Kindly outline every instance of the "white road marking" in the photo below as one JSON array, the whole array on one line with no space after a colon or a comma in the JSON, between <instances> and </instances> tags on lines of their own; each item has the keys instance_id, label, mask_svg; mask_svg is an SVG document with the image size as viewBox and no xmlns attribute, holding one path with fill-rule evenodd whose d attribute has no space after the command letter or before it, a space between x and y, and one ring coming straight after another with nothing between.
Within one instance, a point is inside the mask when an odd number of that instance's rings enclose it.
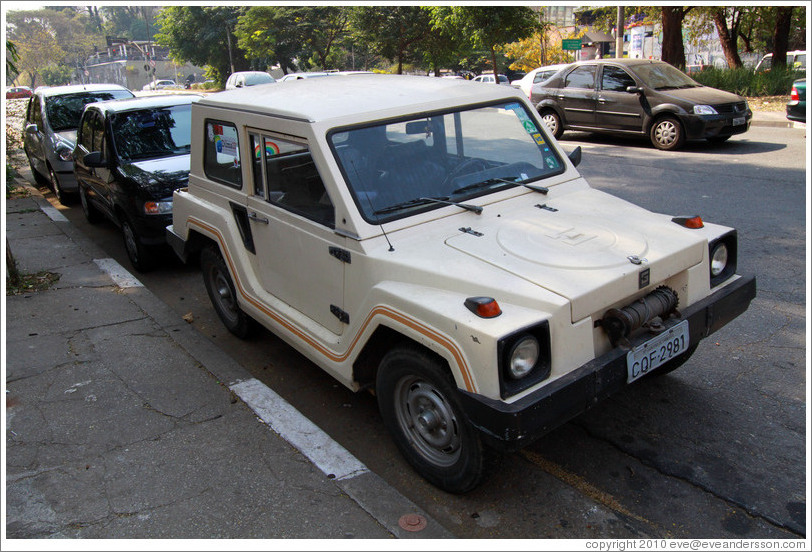
<instances>
[{"instance_id":1,"label":"white road marking","mask_svg":"<svg viewBox=\"0 0 812 552\"><path fill-rule=\"evenodd\" d=\"M110 258L92 260L98 265L100 269L107 273L120 288L124 288L145 287L142 283L115 260Z\"/></svg>"},{"instance_id":2,"label":"white road marking","mask_svg":"<svg viewBox=\"0 0 812 552\"><path fill-rule=\"evenodd\" d=\"M52 206L40 206L40 208L52 221L57 222L68 222L68 220L59 210Z\"/></svg>"},{"instance_id":3,"label":"white road marking","mask_svg":"<svg viewBox=\"0 0 812 552\"><path fill-rule=\"evenodd\" d=\"M231 385L230 389L252 409L262 421L301 452L325 474L339 480L350 479L368 472L368 468L343 447L332 439L322 430L272 390L257 379L252 378Z\"/></svg>"}]
</instances>

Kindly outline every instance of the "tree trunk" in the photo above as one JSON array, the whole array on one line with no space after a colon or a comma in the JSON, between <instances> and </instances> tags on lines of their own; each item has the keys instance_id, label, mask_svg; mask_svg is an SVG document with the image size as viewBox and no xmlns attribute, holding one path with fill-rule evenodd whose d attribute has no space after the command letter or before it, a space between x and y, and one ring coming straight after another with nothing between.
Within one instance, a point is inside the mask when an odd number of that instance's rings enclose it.
<instances>
[{"instance_id":1,"label":"tree trunk","mask_svg":"<svg viewBox=\"0 0 812 552\"><path fill-rule=\"evenodd\" d=\"M777 68L786 69L786 61L793 7L789 6L780 6L776 8L776 23L774 32L773 49L773 53L771 69Z\"/></svg>"},{"instance_id":2,"label":"tree trunk","mask_svg":"<svg viewBox=\"0 0 812 552\"><path fill-rule=\"evenodd\" d=\"M738 50L737 37L738 33L734 23L731 29L728 28L726 17L726 8L722 7L713 8L713 18L725 57L730 68L739 68L743 66Z\"/></svg>"},{"instance_id":3,"label":"tree trunk","mask_svg":"<svg viewBox=\"0 0 812 552\"><path fill-rule=\"evenodd\" d=\"M11 285L15 287L19 285L20 281L20 275L16 265L16 262L11 251L10 246L8 239L7 240L6 254L7 260L7 264L8 280Z\"/></svg>"},{"instance_id":4,"label":"tree trunk","mask_svg":"<svg viewBox=\"0 0 812 552\"><path fill-rule=\"evenodd\" d=\"M624 6L618 6L616 14L616 42L615 47L616 51L615 58L623 58L624 33L625 11Z\"/></svg>"},{"instance_id":5,"label":"tree trunk","mask_svg":"<svg viewBox=\"0 0 812 552\"><path fill-rule=\"evenodd\" d=\"M492 45L491 50L491 58L493 70L493 72L495 79L495 83L499 85L499 78L497 65L496 60L496 56L495 49Z\"/></svg>"},{"instance_id":6,"label":"tree trunk","mask_svg":"<svg viewBox=\"0 0 812 552\"><path fill-rule=\"evenodd\" d=\"M662 6L662 13L663 42L662 47L662 60L678 68L685 69L685 54L682 33L682 23L685 16L691 8L684 8L676 6Z\"/></svg>"}]
</instances>

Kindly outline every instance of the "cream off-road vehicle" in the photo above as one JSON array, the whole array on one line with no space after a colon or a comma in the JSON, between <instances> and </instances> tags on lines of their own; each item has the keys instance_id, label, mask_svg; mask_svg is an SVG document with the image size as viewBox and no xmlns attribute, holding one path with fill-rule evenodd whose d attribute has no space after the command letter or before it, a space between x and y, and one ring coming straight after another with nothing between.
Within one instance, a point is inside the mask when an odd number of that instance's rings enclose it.
<instances>
[{"instance_id":1,"label":"cream off-road vehicle","mask_svg":"<svg viewBox=\"0 0 812 552\"><path fill-rule=\"evenodd\" d=\"M175 192L173 219L167 238L181 258L198 257L209 296L224 325L237 336L245 336L258 321L352 390L374 390L383 422L407 460L427 480L451 493L474 489L499 451L515 450L578 415L592 405L647 374L669 372L689 359L700 341L745 311L756 292L755 278L736 275L737 232L699 219L654 213L590 187L576 169L581 149L565 156L521 91L506 87L424 77L353 75L324 79L306 79L214 94L194 104L189 188Z\"/></svg>"}]
</instances>

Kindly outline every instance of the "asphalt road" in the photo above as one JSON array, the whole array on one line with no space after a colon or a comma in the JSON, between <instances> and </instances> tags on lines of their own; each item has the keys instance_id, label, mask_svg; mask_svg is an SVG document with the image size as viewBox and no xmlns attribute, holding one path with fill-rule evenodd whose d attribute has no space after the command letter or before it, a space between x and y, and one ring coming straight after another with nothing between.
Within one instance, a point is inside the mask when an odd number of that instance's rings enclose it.
<instances>
[{"instance_id":1,"label":"asphalt road","mask_svg":"<svg viewBox=\"0 0 812 552\"><path fill-rule=\"evenodd\" d=\"M412 472L384 431L373 396L352 393L265 330L247 342L237 340L223 328L210 305L197 267L182 265L167 251L165 266L149 274L137 274L144 284L199 329L371 468L461 538L796 538L805 534L806 486L806 243L807 173L804 129L756 127L722 145L690 144L681 152L657 152L645 140L596 137L581 133L565 133L562 143L567 152L580 145L585 153L579 169L592 185L654 211L678 215L700 214L705 220L737 228L739 235L739 272L757 274L759 294L746 313L704 343L686 366L667 376L643 380L518 453L507 456L493 476L472 493L458 497L437 490ZM88 226L77 204L61 211L123 266L131 270L119 232L110 223Z\"/></svg>"}]
</instances>

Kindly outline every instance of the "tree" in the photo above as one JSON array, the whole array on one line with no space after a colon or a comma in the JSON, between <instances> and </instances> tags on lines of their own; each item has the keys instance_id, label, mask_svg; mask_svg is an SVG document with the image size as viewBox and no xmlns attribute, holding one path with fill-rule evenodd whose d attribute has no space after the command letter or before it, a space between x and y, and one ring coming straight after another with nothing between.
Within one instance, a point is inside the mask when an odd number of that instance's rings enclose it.
<instances>
[{"instance_id":1,"label":"tree","mask_svg":"<svg viewBox=\"0 0 812 552\"><path fill-rule=\"evenodd\" d=\"M694 7L662 6L662 28L663 32L662 55L662 61L663 61L681 69L685 69L685 52L682 32L683 22L686 16Z\"/></svg>"},{"instance_id":2,"label":"tree","mask_svg":"<svg viewBox=\"0 0 812 552\"><path fill-rule=\"evenodd\" d=\"M212 77L222 86L231 72L250 69L250 65L243 51L238 47L234 32L238 19L248 8L242 7L169 6L159 12L157 21L160 31L153 36L158 44L169 47L171 57L177 61L183 62L188 61L196 65L209 65Z\"/></svg>"},{"instance_id":3,"label":"tree","mask_svg":"<svg viewBox=\"0 0 812 552\"><path fill-rule=\"evenodd\" d=\"M497 64L496 57L499 46L529 37L540 28L535 12L528 7L519 6L499 7L456 6L440 6L431 8L433 27L450 35L458 33L469 38L474 46L488 50L494 75L498 79L499 70Z\"/></svg>"},{"instance_id":4,"label":"tree","mask_svg":"<svg viewBox=\"0 0 812 552\"><path fill-rule=\"evenodd\" d=\"M775 6L776 14L776 20L773 37L772 61L771 70L779 69L781 70L786 69L786 55L788 50L790 27L791 27L793 6Z\"/></svg>"},{"instance_id":5,"label":"tree","mask_svg":"<svg viewBox=\"0 0 812 552\"><path fill-rule=\"evenodd\" d=\"M393 62L397 62L397 73L402 75L404 62L419 59L419 44L428 36L432 29L430 12L418 6L406 6L380 7L363 6L358 8L353 12L352 23L353 33L356 37L369 43L373 51Z\"/></svg>"},{"instance_id":6,"label":"tree","mask_svg":"<svg viewBox=\"0 0 812 552\"><path fill-rule=\"evenodd\" d=\"M37 85L41 68L61 61L65 55L49 21L50 14L45 10L34 10L32 11L9 11L7 15L9 28L7 36L16 44L19 57L17 67L21 76L25 74L27 84L33 88Z\"/></svg>"},{"instance_id":7,"label":"tree","mask_svg":"<svg viewBox=\"0 0 812 552\"><path fill-rule=\"evenodd\" d=\"M711 16L715 25L717 32L729 68L739 68L743 66L738 50L738 40L740 33L739 29L744 15L743 11L737 7L729 7L715 6L710 8Z\"/></svg>"}]
</instances>

